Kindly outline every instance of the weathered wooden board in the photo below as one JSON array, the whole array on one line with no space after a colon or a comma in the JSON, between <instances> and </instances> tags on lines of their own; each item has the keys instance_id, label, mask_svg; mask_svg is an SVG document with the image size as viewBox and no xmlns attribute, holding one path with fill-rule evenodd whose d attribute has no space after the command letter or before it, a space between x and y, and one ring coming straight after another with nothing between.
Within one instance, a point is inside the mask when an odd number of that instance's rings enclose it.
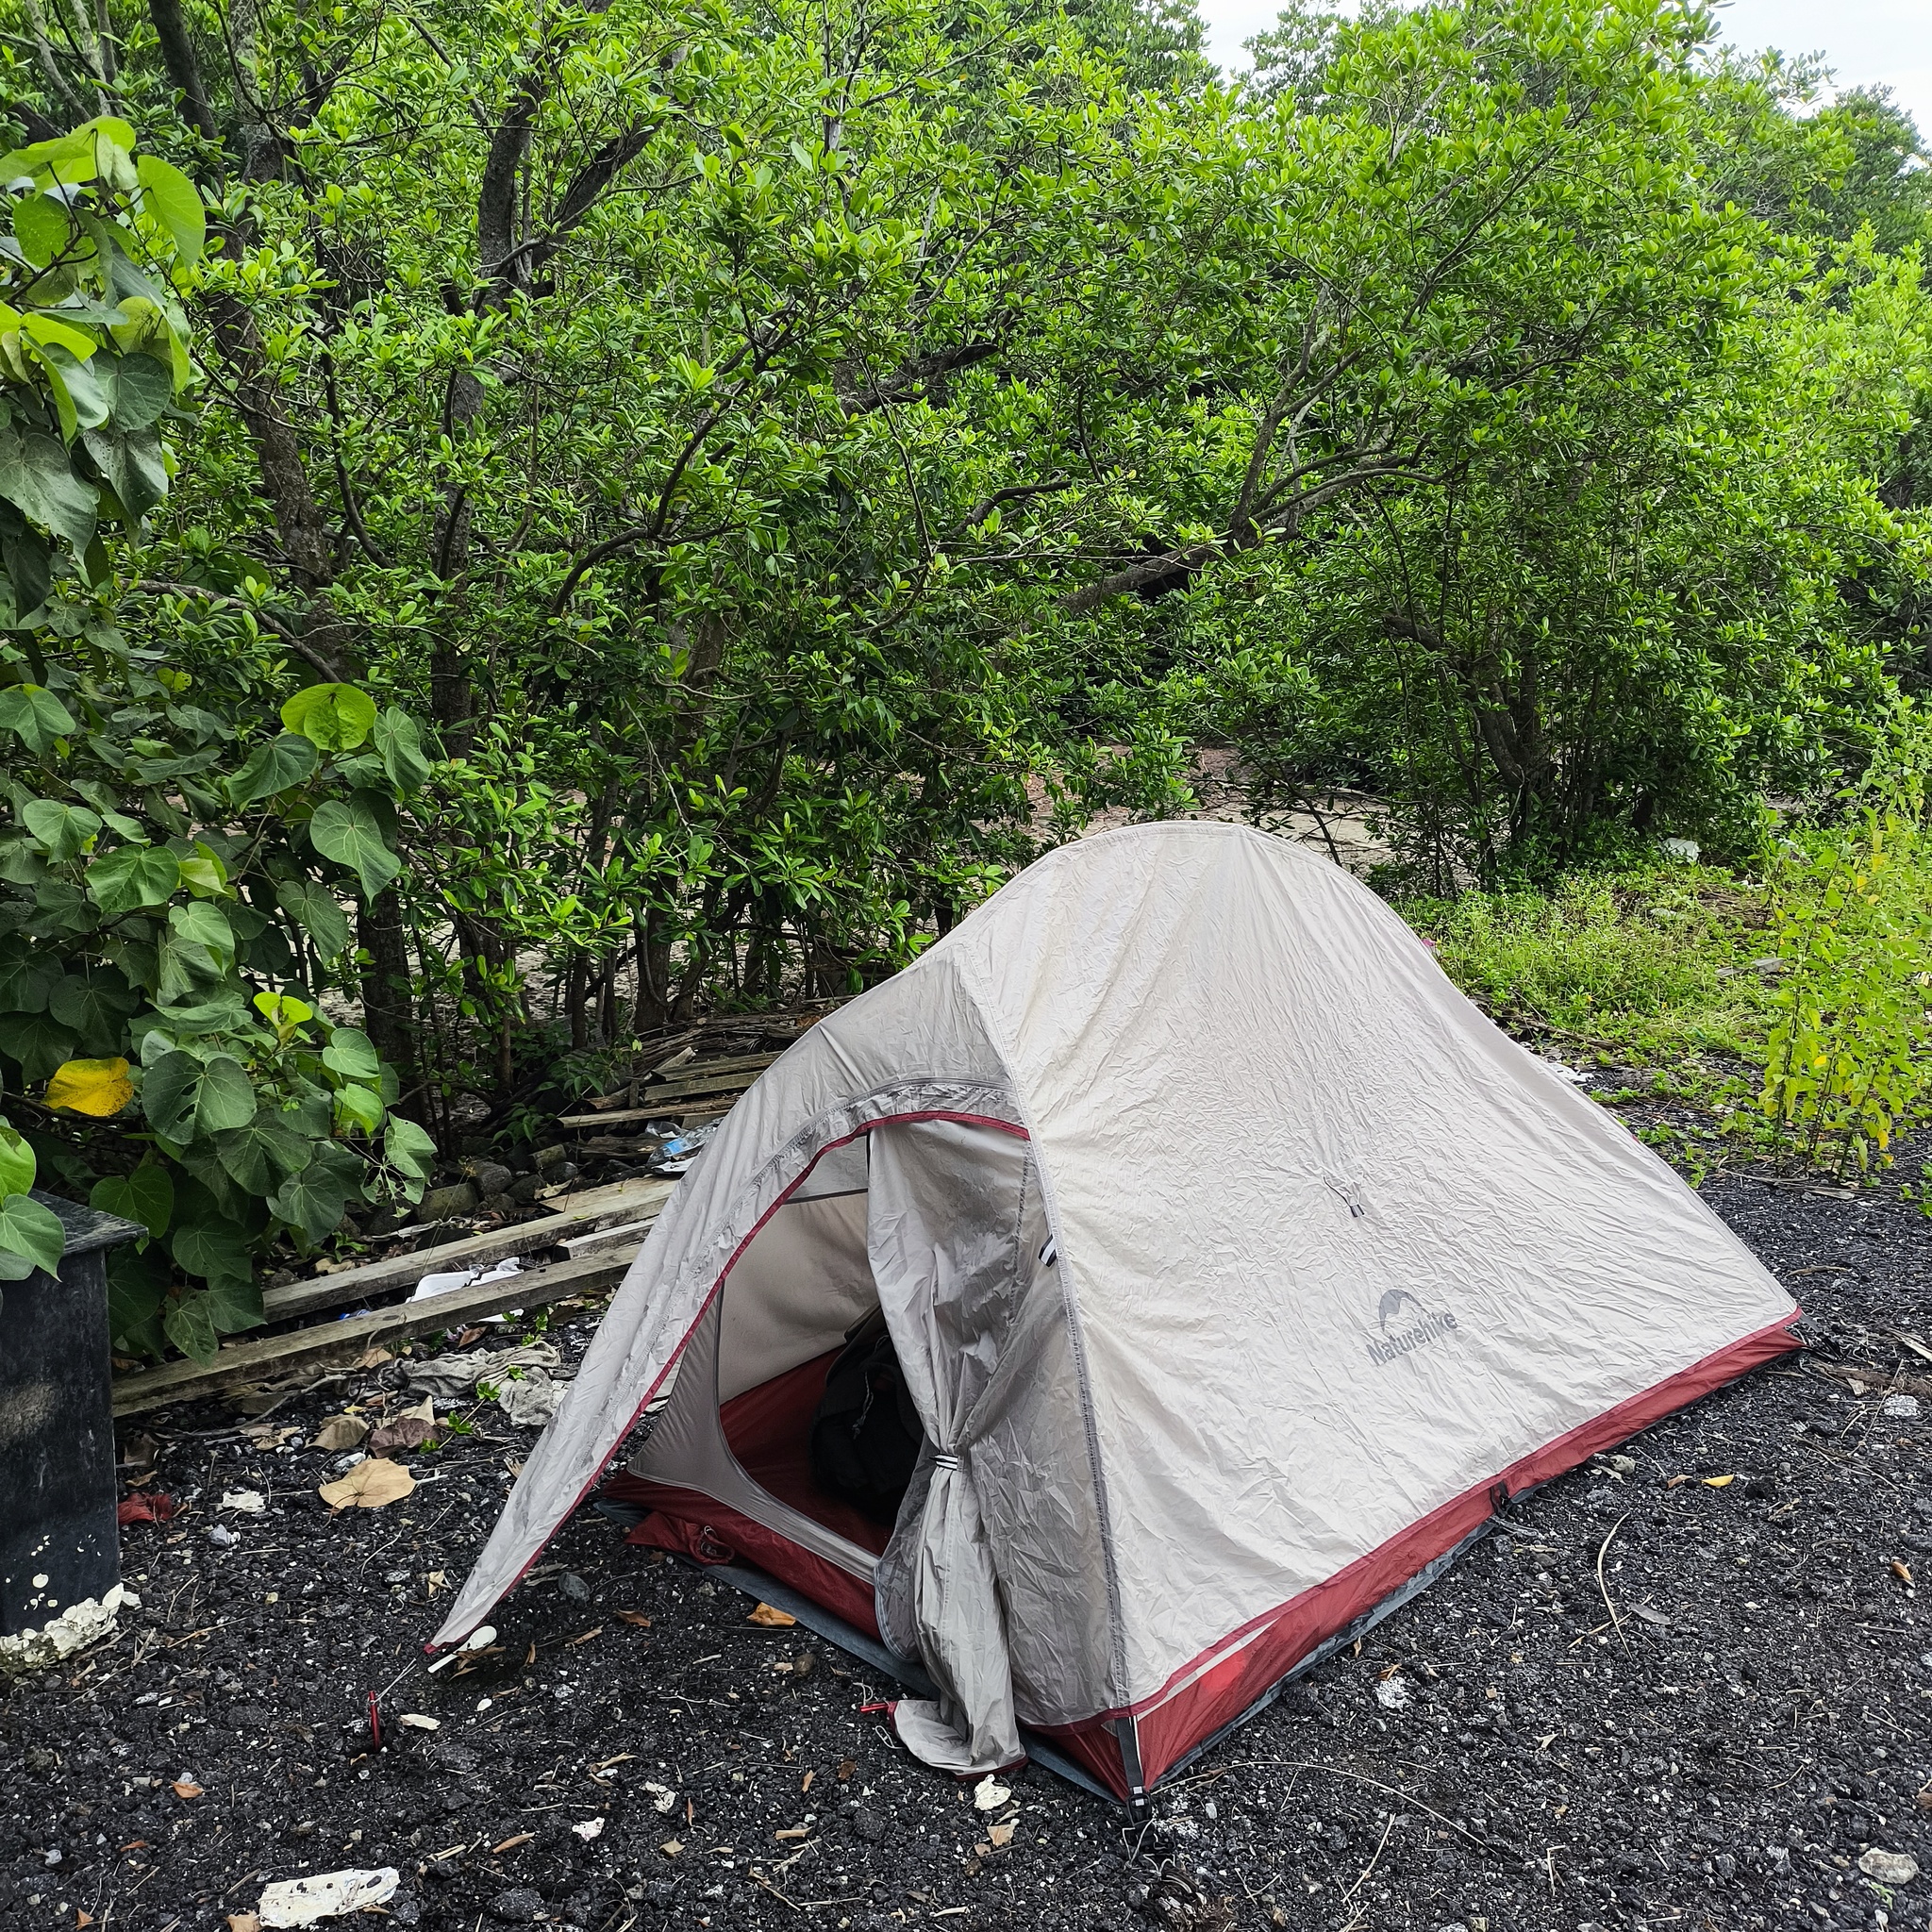
<instances>
[{"instance_id":1,"label":"weathered wooden board","mask_svg":"<svg viewBox=\"0 0 1932 1932\"><path fill-rule=\"evenodd\" d=\"M509 1309L538 1307L570 1296L608 1291L618 1285L635 1255L635 1244L521 1273L516 1276L368 1314L317 1324L279 1336L224 1347L213 1363L176 1362L116 1378L112 1402L116 1416L133 1415L197 1398L243 1383L268 1381L357 1358L372 1345L387 1345Z\"/></svg>"}]
</instances>

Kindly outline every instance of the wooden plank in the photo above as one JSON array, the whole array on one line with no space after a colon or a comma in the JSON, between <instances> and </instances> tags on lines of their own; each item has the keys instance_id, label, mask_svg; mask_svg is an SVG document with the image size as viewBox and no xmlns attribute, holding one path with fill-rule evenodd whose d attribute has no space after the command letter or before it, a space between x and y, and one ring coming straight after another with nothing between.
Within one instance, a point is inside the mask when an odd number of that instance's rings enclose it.
<instances>
[{"instance_id":1,"label":"wooden plank","mask_svg":"<svg viewBox=\"0 0 1932 1932\"><path fill-rule=\"evenodd\" d=\"M558 1118L558 1125L565 1130L589 1132L640 1124L655 1120L671 1119L683 1123L715 1117L728 1111L741 1093L732 1093L716 1099L668 1103L663 1106L625 1109L602 1115L575 1115Z\"/></svg>"},{"instance_id":2,"label":"wooden plank","mask_svg":"<svg viewBox=\"0 0 1932 1932\"><path fill-rule=\"evenodd\" d=\"M458 1241L265 1291L262 1298L266 1321L277 1323L411 1289L425 1274L478 1267L555 1246L566 1232L588 1232L617 1218L633 1219L661 1204L675 1184L668 1179L595 1188L542 1205L552 1210L549 1216L481 1233Z\"/></svg>"},{"instance_id":3,"label":"wooden plank","mask_svg":"<svg viewBox=\"0 0 1932 1932\"><path fill-rule=\"evenodd\" d=\"M606 1229L564 1239L560 1243L573 1258L620 1246L636 1250L653 1224L656 1216Z\"/></svg>"},{"instance_id":4,"label":"wooden plank","mask_svg":"<svg viewBox=\"0 0 1932 1932\"><path fill-rule=\"evenodd\" d=\"M314 1325L280 1336L223 1348L214 1363L175 1362L115 1378L112 1409L116 1416L132 1415L201 1397L240 1383L276 1379L356 1357L372 1345L387 1345L508 1309L541 1306L570 1296L608 1291L618 1285L635 1255L635 1246L539 1268L503 1280L360 1316Z\"/></svg>"},{"instance_id":5,"label":"wooden plank","mask_svg":"<svg viewBox=\"0 0 1932 1932\"><path fill-rule=\"evenodd\" d=\"M641 1106L745 1091L758 1078L760 1069L731 1072L708 1070L701 1065L691 1073L640 1090L639 1100ZM769 1065L775 1056L756 1057Z\"/></svg>"}]
</instances>

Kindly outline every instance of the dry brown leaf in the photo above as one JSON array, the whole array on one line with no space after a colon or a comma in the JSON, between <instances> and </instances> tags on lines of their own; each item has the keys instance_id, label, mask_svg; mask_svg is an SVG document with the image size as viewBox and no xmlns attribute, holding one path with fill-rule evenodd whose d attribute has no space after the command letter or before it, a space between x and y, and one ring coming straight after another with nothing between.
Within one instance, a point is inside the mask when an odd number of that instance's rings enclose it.
<instances>
[{"instance_id":1,"label":"dry brown leaf","mask_svg":"<svg viewBox=\"0 0 1932 1932\"><path fill-rule=\"evenodd\" d=\"M491 1856L495 1856L513 1848L533 1841L535 1837L535 1833L525 1832L511 1837L491 1847Z\"/></svg>"},{"instance_id":2,"label":"dry brown leaf","mask_svg":"<svg viewBox=\"0 0 1932 1932\"><path fill-rule=\"evenodd\" d=\"M313 1445L323 1451L341 1452L358 1447L370 1432L370 1424L365 1419L341 1413L327 1420L317 1432Z\"/></svg>"},{"instance_id":3,"label":"dry brown leaf","mask_svg":"<svg viewBox=\"0 0 1932 1932\"><path fill-rule=\"evenodd\" d=\"M173 1783L172 1788L176 1797L189 1802L204 1794L203 1788L190 1780L177 1780Z\"/></svg>"},{"instance_id":4,"label":"dry brown leaf","mask_svg":"<svg viewBox=\"0 0 1932 1932\"><path fill-rule=\"evenodd\" d=\"M774 1834L774 1839L788 1840L803 1840L808 1836L808 1827L799 1826L775 1830Z\"/></svg>"},{"instance_id":5,"label":"dry brown leaf","mask_svg":"<svg viewBox=\"0 0 1932 1932\"><path fill-rule=\"evenodd\" d=\"M350 1507L379 1508L409 1495L416 1486L414 1479L404 1467L386 1458L373 1457L358 1463L339 1480L320 1487L317 1494L334 1509Z\"/></svg>"},{"instance_id":6,"label":"dry brown leaf","mask_svg":"<svg viewBox=\"0 0 1932 1932\"><path fill-rule=\"evenodd\" d=\"M681 1841L674 1838L661 1842L660 1851L669 1857L675 1857L684 1848Z\"/></svg>"},{"instance_id":7,"label":"dry brown leaf","mask_svg":"<svg viewBox=\"0 0 1932 1932\"><path fill-rule=\"evenodd\" d=\"M639 1611L626 1609L619 1609L614 1613L621 1622L643 1628L653 1628L653 1621L650 1616Z\"/></svg>"},{"instance_id":8,"label":"dry brown leaf","mask_svg":"<svg viewBox=\"0 0 1932 1932\"><path fill-rule=\"evenodd\" d=\"M250 1911L228 1915L225 1922L229 1932L260 1932L260 1922L258 1914Z\"/></svg>"},{"instance_id":9,"label":"dry brown leaf","mask_svg":"<svg viewBox=\"0 0 1932 1932\"><path fill-rule=\"evenodd\" d=\"M815 1771L808 1770L804 1774L801 1785L801 1792L808 1791L814 1780Z\"/></svg>"},{"instance_id":10,"label":"dry brown leaf","mask_svg":"<svg viewBox=\"0 0 1932 1932\"><path fill-rule=\"evenodd\" d=\"M791 1627L796 1624L796 1619L791 1615L769 1604L760 1601L749 1615L748 1621L752 1624L762 1627L774 1628Z\"/></svg>"},{"instance_id":11,"label":"dry brown leaf","mask_svg":"<svg viewBox=\"0 0 1932 1932\"><path fill-rule=\"evenodd\" d=\"M1689 1475L1679 1474L1668 1478L1663 1486L1667 1489L1674 1489L1692 1480Z\"/></svg>"},{"instance_id":12,"label":"dry brown leaf","mask_svg":"<svg viewBox=\"0 0 1932 1932\"><path fill-rule=\"evenodd\" d=\"M988 1832L989 1840L995 1848L1004 1848L1010 1844L1016 1831L1018 1821L1014 1820L990 1826Z\"/></svg>"},{"instance_id":13,"label":"dry brown leaf","mask_svg":"<svg viewBox=\"0 0 1932 1932\"><path fill-rule=\"evenodd\" d=\"M1915 1807L1922 1810L1932 1812L1932 1783L1916 1791L1914 1798Z\"/></svg>"},{"instance_id":14,"label":"dry brown leaf","mask_svg":"<svg viewBox=\"0 0 1932 1932\"><path fill-rule=\"evenodd\" d=\"M1889 1565L1891 1574L1909 1588L1913 1585L1913 1574L1909 1567L1901 1559L1893 1558Z\"/></svg>"},{"instance_id":15,"label":"dry brown leaf","mask_svg":"<svg viewBox=\"0 0 1932 1932\"><path fill-rule=\"evenodd\" d=\"M848 1782L856 1773L858 1767L855 1760L848 1758L841 1761L836 1774L838 1780L841 1782Z\"/></svg>"},{"instance_id":16,"label":"dry brown leaf","mask_svg":"<svg viewBox=\"0 0 1932 1932\"><path fill-rule=\"evenodd\" d=\"M366 1371L385 1366L395 1358L391 1352L378 1345L371 1345L358 1359L355 1365L357 1369Z\"/></svg>"},{"instance_id":17,"label":"dry brown leaf","mask_svg":"<svg viewBox=\"0 0 1932 1932\"><path fill-rule=\"evenodd\" d=\"M601 1624L591 1628L567 1641L566 1647L583 1644L600 1635L603 1627Z\"/></svg>"}]
</instances>

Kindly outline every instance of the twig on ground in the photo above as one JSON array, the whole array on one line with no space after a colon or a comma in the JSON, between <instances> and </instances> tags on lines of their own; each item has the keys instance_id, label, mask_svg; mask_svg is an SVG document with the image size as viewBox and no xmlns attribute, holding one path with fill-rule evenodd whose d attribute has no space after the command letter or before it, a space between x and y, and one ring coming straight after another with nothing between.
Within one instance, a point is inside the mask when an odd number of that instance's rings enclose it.
<instances>
[{"instance_id":1,"label":"twig on ground","mask_svg":"<svg viewBox=\"0 0 1932 1932\"><path fill-rule=\"evenodd\" d=\"M1595 1568L1596 1578L1613 1627L1626 1650L1630 1647L1618 1612L1608 1591L1605 1572L1605 1558L1610 1543L1624 1522L1629 1519L1626 1511L1611 1527L1597 1554Z\"/></svg>"},{"instance_id":2,"label":"twig on ground","mask_svg":"<svg viewBox=\"0 0 1932 1932\"><path fill-rule=\"evenodd\" d=\"M1392 1811L1388 1814L1381 1840L1367 1864L1341 1902L1341 1908L1346 1909L1357 1893L1369 1878L1388 1843L1396 1821L1396 1814ZM1351 1927L1363 1923L1358 1913L1347 1923Z\"/></svg>"}]
</instances>

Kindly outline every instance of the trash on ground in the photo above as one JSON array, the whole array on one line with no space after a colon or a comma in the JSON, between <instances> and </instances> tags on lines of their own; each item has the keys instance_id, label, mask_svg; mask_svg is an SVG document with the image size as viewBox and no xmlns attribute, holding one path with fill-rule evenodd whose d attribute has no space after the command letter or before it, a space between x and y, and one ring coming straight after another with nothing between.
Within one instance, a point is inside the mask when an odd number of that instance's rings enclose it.
<instances>
[{"instance_id":1,"label":"trash on ground","mask_svg":"<svg viewBox=\"0 0 1932 1932\"><path fill-rule=\"evenodd\" d=\"M747 1621L761 1627L779 1628L794 1626L797 1621L795 1617L767 1603L759 1602L749 1614Z\"/></svg>"},{"instance_id":2,"label":"trash on ground","mask_svg":"<svg viewBox=\"0 0 1932 1932\"><path fill-rule=\"evenodd\" d=\"M1890 1887L1902 1887L1911 1883L1920 1876L1920 1869L1913 1856L1874 1847L1863 1853L1857 1862L1859 1871L1877 1883Z\"/></svg>"},{"instance_id":3,"label":"trash on ground","mask_svg":"<svg viewBox=\"0 0 1932 1932\"><path fill-rule=\"evenodd\" d=\"M975 1808L980 1811L992 1811L1000 1808L1011 1800L1011 1790L991 1777L987 1777L974 1788L974 1801Z\"/></svg>"},{"instance_id":4,"label":"trash on ground","mask_svg":"<svg viewBox=\"0 0 1932 1932\"><path fill-rule=\"evenodd\" d=\"M474 1286L481 1286L511 1278L519 1273L521 1265L517 1257L511 1257L486 1268L425 1274L420 1280L408 1300L413 1303L430 1299Z\"/></svg>"},{"instance_id":5,"label":"trash on ground","mask_svg":"<svg viewBox=\"0 0 1932 1932\"><path fill-rule=\"evenodd\" d=\"M241 1514L261 1514L267 1509L267 1499L262 1492L248 1489L237 1489L223 1492L219 1506L221 1509Z\"/></svg>"},{"instance_id":6,"label":"trash on ground","mask_svg":"<svg viewBox=\"0 0 1932 1932\"><path fill-rule=\"evenodd\" d=\"M258 1909L260 1924L267 1928L296 1928L385 1904L394 1893L400 1881L397 1868L386 1867L375 1870L349 1869L271 1884L264 1889Z\"/></svg>"},{"instance_id":7,"label":"trash on ground","mask_svg":"<svg viewBox=\"0 0 1932 1932\"><path fill-rule=\"evenodd\" d=\"M1017 1829L1018 1819L990 1825L987 1837L995 1848L1004 1848L1009 1845Z\"/></svg>"},{"instance_id":8,"label":"trash on ground","mask_svg":"<svg viewBox=\"0 0 1932 1932\"><path fill-rule=\"evenodd\" d=\"M500 1386L508 1380L511 1368L554 1370L561 1358L556 1347L544 1341L505 1350L445 1354L419 1362L410 1362L403 1373L412 1388L445 1404L470 1396L478 1381L486 1381Z\"/></svg>"},{"instance_id":9,"label":"trash on ground","mask_svg":"<svg viewBox=\"0 0 1932 1932\"><path fill-rule=\"evenodd\" d=\"M668 1814L676 1803L676 1792L669 1787L654 1780L643 1780L641 1788L650 1797L654 1809L660 1814Z\"/></svg>"},{"instance_id":10,"label":"trash on ground","mask_svg":"<svg viewBox=\"0 0 1932 1932\"><path fill-rule=\"evenodd\" d=\"M546 1426L553 1419L570 1384L568 1378L555 1379L545 1369L529 1370L523 1377L505 1381L498 1389L497 1404L513 1425L521 1427L539 1428Z\"/></svg>"},{"instance_id":11,"label":"trash on ground","mask_svg":"<svg viewBox=\"0 0 1932 1932\"><path fill-rule=\"evenodd\" d=\"M400 1465L384 1457L365 1457L339 1480L321 1486L317 1492L325 1503L337 1509L351 1507L379 1508L411 1494L416 1486L413 1476Z\"/></svg>"},{"instance_id":12,"label":"trash on ground","mask_svg":"<svg viewBox=\"0 0 1932 1932\"><path fill-rule=\"evenodd\" d=\"M441 1728L441 1720L425 1714L409 1712L400 1714L397 1720L401 1726L433 1732Z\"/></svg>"},{"instance_id":13,"label":"trash on ground","mask_svg":"<svg viewBox=\"0 0 1932 1932\"><path fill-rule=\"evenodd\" d=\"M596 1839L603 1832L607 1821L602 1815L573 1824L571 1830L587 1843Z\"/></svg>"}]
</instances>

